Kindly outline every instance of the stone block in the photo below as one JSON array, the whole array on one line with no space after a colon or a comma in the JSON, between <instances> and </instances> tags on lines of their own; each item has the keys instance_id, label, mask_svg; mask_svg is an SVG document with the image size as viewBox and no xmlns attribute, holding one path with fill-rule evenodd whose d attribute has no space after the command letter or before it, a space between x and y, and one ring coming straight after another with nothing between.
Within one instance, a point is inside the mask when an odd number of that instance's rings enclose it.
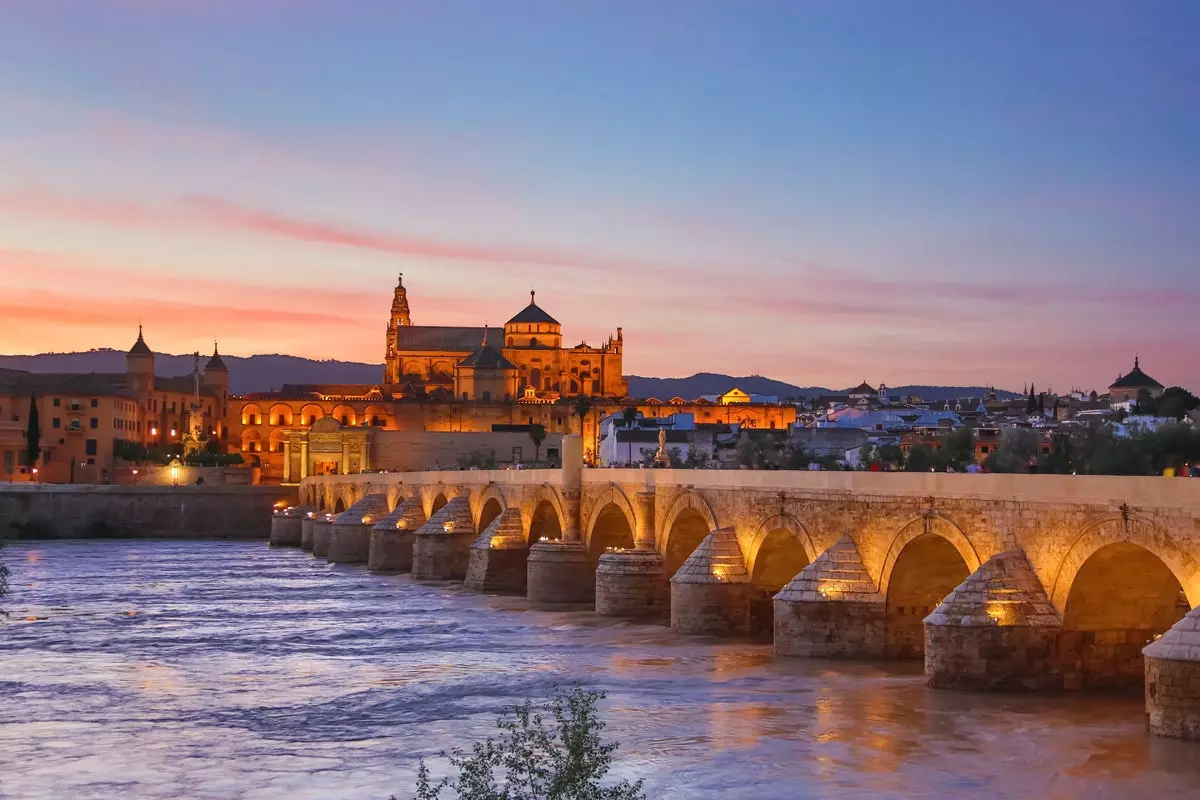
<instances>
[{"instance_id":1,"label":"stone block","mask_svg":"<svg viewBox=\"0 0 1200 800\"><path fill-rule=\"evenodd\" d=\"M886 640L886 624L885 607L882 602L859 602L822 600L809 602L782 600L776 595L774 610L774 651L776 655L801 657L867 659L882 658L885 652Z\"/></svg>"},{"instance_id":2,"label":"stone block","mask_svg":"<svg viewBox=\"0 0 1200 800\"><path fill-rule=\"evenodd\" d=\"M368 567L372 572L407 572L412 571L414 531L394 528L388 529L377 526L372 529L369 548Z\"/></svg>"},{"instance_id":3,"label":"stone block","mask_svg":"<svg viewBox=\"0 0 1200 800\"><path fill-rule=\"evenodd\" d=\"M527 596L532 601L546 603L591 603L594 599L595 581L584 544L580 542L549 541L536 543L530 548L527 563Z\"/></svg>"},{"instance_id":4,"label":"stone block","mask_svg":"<svg viewBox=\"0 0 1200 800\"><path fill-rule=\"evenodd\" d=\"M414 537L413 550L412 575L415 579L430 581L463 580L466 576L470 558L470 545L476 536L470 530L461 533L429 532L417 531Z\"/></svg>"},{"instance_id":5,"label":"stone block","mask_svg":"<svg viewBox=\"0 0 1200 800\"><path fill-rule=\"evenodd\" d=\"M315 522L315 518L307 516L301 519L301 542L300 546L303 551L311 552L313 548L313 534Z\"/></svg>"},{"instance_id":6,"label":"stone block","mask_svg":"<svg viewBox=\"0 0 1200 800\"><path fill-rule=\"evenodd\" d=\"M671 626L675 631L685 634L719 636L738 636L748 634L750 625L750 610L749 595L752 587L746 583L687 583L672 580L671 585L670 617Z\"/></svg>"},{"instance_id":7,"label":"stone block","mask_svg":"<svg viewBox=\"0 0 1200 800\"><path fill-rule=\"evenodd\" d=\"M525 549L502 549L478 548L471 546L469 554L469 561L466 578L464 582L466 587L477 591L496 592L516 592L524 594L526 589L528 572L527 561L529 551Z\"/></svg>"},{"instance_id":8,"label":"stone block","mask_svg":"<svg viewBox=\"0 0 1200 800\"><path fill-rule=\"evenodd\" d=\"M336 522L332 525L330 543L327 558L331 563L367 563L369 559L371 530L371 526L367 524Z\"/></svg>"},{"instance_id":9,"label":"stone block","mask_svg":"<svg viewBox=\"0 0 1200 800\"><path fill-rule=\"evenodd\" d=\"M314 557L321 558L326 558L328 554L332 530L332 516L328 516L314 520L313 528L312 553Z\"/></svg>"},{"instance_id":10,"label":"stone block","mask_svg":"<svg viewBox=\"0 0 1200 800\"><path fill-rule=\"evenodd\" d=\"M668 587L664 569L664 557L655 550L631 550L602 553L595 575L595 612L602 616L634 618L657 618L666 617L668 613Z\"/></svg>"}]
</instances>

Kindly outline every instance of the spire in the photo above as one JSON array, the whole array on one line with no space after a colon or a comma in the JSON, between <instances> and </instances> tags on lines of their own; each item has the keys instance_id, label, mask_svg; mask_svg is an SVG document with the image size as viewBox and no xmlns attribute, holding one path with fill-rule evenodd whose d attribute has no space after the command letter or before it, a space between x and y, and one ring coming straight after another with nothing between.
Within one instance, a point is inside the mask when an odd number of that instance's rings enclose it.
<instances>
[{"instance_id":1,"label":"spire","mask_svg":"<svg viewBox=\"0 0 1200 800\"><path fill-rule=\"evenodd\" d=\"M535 305L536 304L535 299L536 294L535 290L531 289L530 293L531 299L531 305Z\"/></svg>"},{"instance_id":2,"label":"spire","mask_svg":"<svg viewBox=\"0 0 1200 800\"><path fill-rule=\"evenodd\" d=\"M152 351L149 349L144 340L142 326L139 322L137 340L127 353L130 355L153 355Z\"/></svg>"},{"instance_id":3,"label":"spire","mask_svg":"<svg viewBox=\"0 0 1200 800\"><path fill-rule=\"evenodd\" d=\"M391 323L392 327L408 327L412 325L406 289L403 284L403 273L399 273L398 282L394 294L391 312Z\"/></svg>"},{"instance_id":4,"label":"spire","mask_svg":"<svg viewBox=\"0 0 1200 800\"><path fill-rule=\"evenodd\" d=\"M1135 354L1135 364L1134 369L1139 369L1140 367L1140 356Z\"/></svg>"},{"instance_id":5,"label":"spire","mask_svg":"<svg viewBox=\"0 0 1200 800\"><path fill-rule=\"evenodd\" d=\"M228 371L227 367L219 355L217 341L214 339L214 349L212 357L208 361L205 367L205 372L216 370Z\"/></svg>"},{"instance_id":6,"label":"spire","mask_svg":"<svg viewBox=\"0 0 1200 800\"><path fill-rule=\"evenodd\" d=\"M485 320L485 324L481 346L484 347L488 347L488 325Z\"/></svg>"}]
</instances>

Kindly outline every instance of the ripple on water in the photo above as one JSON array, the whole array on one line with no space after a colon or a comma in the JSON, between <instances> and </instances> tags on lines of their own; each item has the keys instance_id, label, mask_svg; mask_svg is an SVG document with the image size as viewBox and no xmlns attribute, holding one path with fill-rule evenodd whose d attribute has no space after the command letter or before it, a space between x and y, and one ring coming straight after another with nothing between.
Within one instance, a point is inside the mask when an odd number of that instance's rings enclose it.
<instances>
[{"instance_id":1,"label":"ripple on water","mask_svg":"<svg viewBox=\"0 0 1200 800\"><path fill-rule=\"evenodd\" d=\"M546 696L556 684L573 681L606 690L608 733L621 743L616 775L646 778L651 797L1073 797L1186 796L1200 781L1194 746L1145 736L1138 699L1103 697L1032 697L933 692L923 685L919 664L853 664L773 658L769 645L678 637L663 625L638 625L574 611L533 609L520 597L489 597L315 560L308 554L241 542L109 542L18 543L4 551L13 572L12 616L0 624L0 694L7 704L0 725L0 797L27 798L382 798L410 787L417 759L492 733L493 716L512 702Z\"/></svg>"}]
</instances>

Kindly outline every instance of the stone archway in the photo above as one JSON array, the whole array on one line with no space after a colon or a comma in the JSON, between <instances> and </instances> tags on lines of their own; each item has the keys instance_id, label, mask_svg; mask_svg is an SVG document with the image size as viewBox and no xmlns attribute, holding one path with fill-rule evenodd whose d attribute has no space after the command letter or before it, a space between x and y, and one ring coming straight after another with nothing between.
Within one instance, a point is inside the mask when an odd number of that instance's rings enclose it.
<instances>
[{"instance_id":1,"label":"stone archway","mask_svg":"<svg viewBox=\"0 0 1200 800\"><path fill-rule=\"evenodd\" d=\"M551 502L545 498L536 503L531 514L526 536L526 540L529 546L539 541L556 541L562 539L563 532L559 515Z\"/></svg>"},{"instance_id":2,"label":"stone archway","mask_svg":"<svg viewBox=\"0 0 1200 800\"><path fill-rule=\"evenodd\" d=\"M593 506L586 529L586 540L588 556L593 568L599 563L600 556L610 548L630 549L634 547L634 533L636 525L636 518L632 507L624 493L615 487L608 487Z\"/></svg>"},{"instance_id":3,"label":"stone archway","mask_svg":"<svg viewBox=\"0 0 1200 800\"><path fill-rule=\"evenodd\" d=\"M526 511L521 517L525 526L526 538L531 544L539 539L542 533L535 533L535 524L540 522L542 529L550 532L543 534L550 538L561 538L567 529L567 521L562 500L556 489L548 484L541 484L529 498L528 502L524 504ZM555 528L559 531L557 536L552 535ZM552 525L549 518L550 513L554 518Z\"/></svg>"},{"instance_id":4,"label":"stone archway","mask_svg":"<svg viewBox=\"0 0 1200 800\"><path fill-rule=\"evenodd\" d=\"M933 512L909 521L896 534L885 557L878 590L885 600L885 655L890 658L921 658L924 654L924 618L934 610L948 594L980 566L980 561L973 547L958 526Z\"/></svg>"},{"instance_id":5,"label":"stone archway","mask_svg":"<svg viewBox=\"0 0 1200 800\"><path fill-rule=\"evenodd\" d=\"M668 580L709 533L718 529L716 516L708 502L697 492L689 490L681 493L672 500L662 521L657 538L658 548L664 559L664 572Z\"/></svg>"},{"instance_id":6,"label":"stone archway","mask_svg":"<svg viewBox=\"0 0 1200 800\"><path fill-rule=\"evenodd\" d=\"M1062 615L1063 629L1058 642L1065 689L1126 688L1141 686L1144 681L1144 662L1140 651L1181 619L1195 603L1188 587L1195 591L1195 564L1167 533L1146 521L1132 517L1107 519L1083 529L1060 564L1051 592L1051 600Z\"/></svg>"},{"instance_id":7,"label":"stone archway","mask_svg":"<svg viewBox=\"0 0 1200 800\"><path fill-rule=\"evenodd\" d=\"M794 516L787 514L776 514L758 525L750 544L746 567L750 576L749 603L751 633L764 634L774 630L774 596L808 565L818 554L804 525Z\"/></svg>"},{"instance_id":8,"label":"stone archway","mask_svg":"<svg viewBox=\"0 0 1200 800\"><path fill-rule=\"evenodd\" d=\"M343 498L339 496L336 500L333 509L332 513L337 514L346 511L346 504Z\"/></svg>"},{"instance_id":9,"label":"stone archway","mask_svg":"<svg viewBox=\"0 0 1200 800\"><path fill-rule=\"evenodd\" d=\"M475 529L478 533L482 533L503 511L507 506L504 496L498 487L489 484L476 496L474 505L473 514L476 522Z\"/></svg>"}]
</instances>

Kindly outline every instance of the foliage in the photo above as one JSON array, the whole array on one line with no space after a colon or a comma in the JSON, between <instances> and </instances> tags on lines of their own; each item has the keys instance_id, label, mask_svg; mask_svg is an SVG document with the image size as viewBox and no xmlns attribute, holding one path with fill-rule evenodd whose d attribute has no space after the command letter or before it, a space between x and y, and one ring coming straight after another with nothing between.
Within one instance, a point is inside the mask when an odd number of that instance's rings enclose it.
<instances>
[{"instance_id":1,"label":"foliage","mask_svg":"<svg viewBox=\"0 0 1200 800\"><path fill-rule=\"evenodd\" d=\"M26 463L31 467L35 467L41 454L40 441L40 426L37 403L35 394L31 392L29 416L26 438Z\"/></svg>"},{"instance_id":2,"label":"foliage","mask_svg":"<svg viewBox=\"0 0 1200 800\"><path fill-rule=\"evenodd\" d=\"M976 463L976 438L974 432L971 428L961 427L950 432L942 438L942 446L938 454L939 458L935 457L936 466L949 466L960 472L969 464Z\"/></svg>"},{"instance_id":3,"label":"foliage","mask_svg":"<svg viewBox=\"0 0 1200 800\"><path fill-rule=\"evenodd\" d=\"M1040 435L1031 429L1011 427L1003 429L1000 434L998 446L986 459L985 466L990 472L1011 473L1020 473L1027 472L1031 461L1035 459L1039 450Z\"/></svg>"},{"instance_id":4,"label":"foliage","mask_svg":"<svg viewBox=\"0 0 1200 800\"><path fill-rule=\"evenodd\" d=\"M497 721L501 735L474 744L470 754L458 749L444 755L456 773L433 783L424 760L420 765L416 790L416 800L438 800L446 788L461 800L644 800L641 782L602 786L601 782L610 769L617 744L603 744L600 735L605 723L597 716L597 705L605 694L574 687L566 691L558 691L549 703L552 728L530 701L506 710Z\"/></svg>"},{"instance_id":5,"label":"foliage","mask_svg":"<svg viewBox=\"0 0 1200 800\"><path fill-rule=\"evenodd\" d=\"M877 457L880 462L884 464L889 464L899 468L903 468L905 462L904 451L896 444L886 444L877 448Z\"/></svg>"},{"instance_id":6,"label":"foliage","mask_svg":"<svg viewBox=\"0 0 1200 800\"><path fill-rule=\"evenodd\" d=\"M738 463L744 466L752 468L761 466L763 461L763 456L762 449L758 442L752 437L743 432L736 444L736 451Z\"/></svg>"},{"instance_id":7,"label":"foliage","mask_svg":"<svg viewBox=\"0 0 1200 800\"><path fill-rule=\"evenodd\" d=\"M667 455L670 466L675 469L683 468L686 464L681 451L680 447L673 447L668 449Z\"/></svg>"},{"instance_id":8,"label":"foliage","mask_svg":"<svg viewBox=\"0 0 1200 800\"><path fill-rule=\"evenodd\" d=\"M573 406L573 411L574 415L578 416L580 420L580 432L583 433L584 422L587 415L592 409L593 405L591 399L583 395L579 395L575 400Z\"/></svg>"},{"instance_id":9,"label":"foliage","mask_svg":"<svg viewBox=\"0 0 1200 800\"><path fill-rule=\"evenodd\" d=\"M484 450L480 449L467 454L458 456L456 460L457 464L460 468L466 469L475 468L487 470L492 470L497 468L498 464L494 450Z\"/></svg>"},{"instance_id":10,"label":"foliage","mask_svg":"<svg viewBox=\"0 0 1200 800\"><path fill-rule=\"evenodd\" d=\"M534 462L540 461L540 450L542 443L546 440L547 432L545 426L541 424L532 424L529 427L528 435L535 446L535 455Z\"/></svg>"},{"instance_id":11,"label":"foliage","mask_svg":"<svg viewBox=\"0 0 1200 800\"><path fill-rule=\"evenodd\" d=\"M682 466L685 468L696 469L707 467L709 463L709 459L701 449L693 446L689 450Z\"/></svg>"},{"instance_id":12,"label":"foliage","mask_svg":"<svg viewBox=\"0 0 1200 800\"><path fill-rule=\"evenodd\" d=\"M1190 412L1200 407L1200 399L1182 387L1175 386L1165 389L1159 397L1152 397L1146 389L1140 390L1134 410L1134 414L1144 414L1180 420Z\"/></svg>"},{"instance_id":13,"label":"foliage","mask_svg":"<svg viewBox=\"0 0 1200 800\"><path fill-rule=\"evenodd\" d=\"M243 464L244 460L240 453L231 453L227 454L215 453L206 450L191 452L185 459L185 463L190 466L212 467L217 466L231 466Z\"/></svg>"},{"instance_id":14,"label":"foliage","mask_svg":"<svg viewBox=\"0 0 1200 800\"><path fill-rule=\"evenodd\" d=\"M905 467L906 471L918 472L929 471L935 468L935 462L933 449L928 445L923 443L919 443L909 448Z\"/></svg>"},{"instance_id":15,"label":"foliage","mask_svg":"<svg viewBox=\"0 0 1200 800\"><path fill-rule=\"evenodd\" d=\"M624 409L622 413L622 418L626 426L627 427L631 427L636 420L638 415L637 409L633 406L629 406Z\"/></svg>"}]
</instances>

